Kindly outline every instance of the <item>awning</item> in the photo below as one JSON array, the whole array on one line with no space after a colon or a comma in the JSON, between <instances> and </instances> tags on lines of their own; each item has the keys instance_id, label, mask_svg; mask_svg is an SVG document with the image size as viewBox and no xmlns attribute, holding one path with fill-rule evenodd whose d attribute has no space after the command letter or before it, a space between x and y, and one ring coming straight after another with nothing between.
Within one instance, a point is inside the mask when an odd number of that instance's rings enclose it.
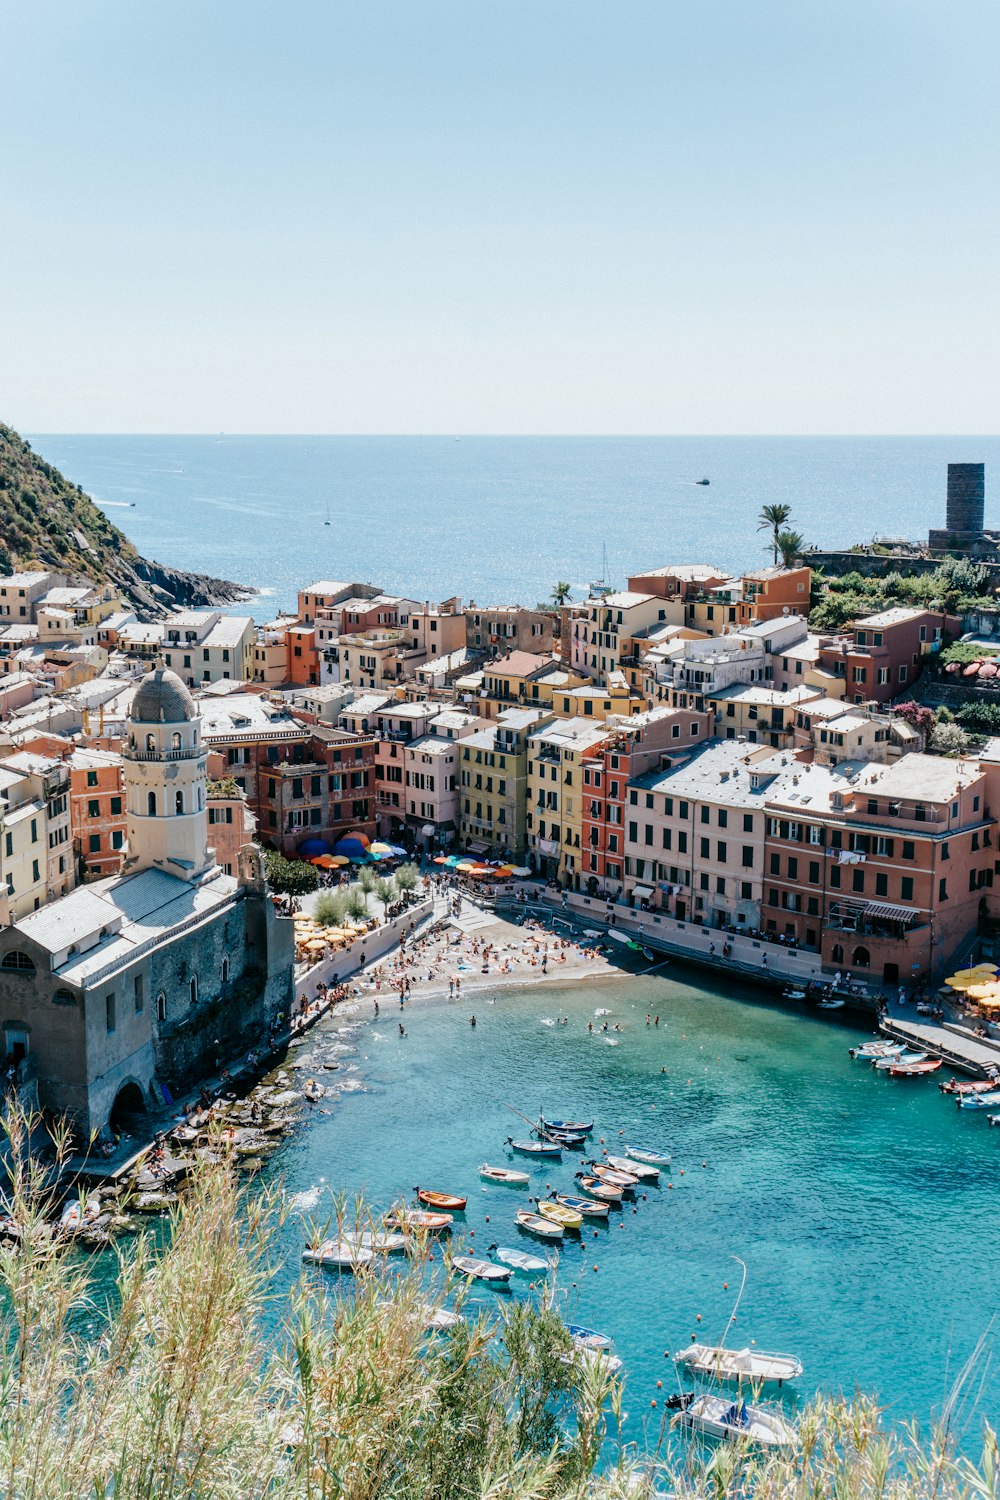
<instances>
[{"instance_id":1,"label":"awning","mask_svg":"<svg viewBox=\"0 0 1000 1500\"><path fill-rule=\"evenodd\" d=\"M483 842L471 841L466 846L467 850L474 854L483 854L487 852L489 845Z\"/></svg>"},{"instance_id":2,"label":"awning","mask_svg":"<svg viewBox=\"0 0 1000 1500\"><path fill-rule=\"evenodd\" d=\"M916 914L912 908L903 906L883 903L866 903L864 916L893 920L909 920Z\"/></svg>"},{"instance_id":3,"label":"awning","mask_svg":"<svg viewBox=\"0 0 1000 1500\"><path fill-rule=\"evenodd\" d=\"M636 885L633 889L632 895L637 899L649 899L653 897L654 893L653 888L647 885Z\"/></svg>"}]
</instances>

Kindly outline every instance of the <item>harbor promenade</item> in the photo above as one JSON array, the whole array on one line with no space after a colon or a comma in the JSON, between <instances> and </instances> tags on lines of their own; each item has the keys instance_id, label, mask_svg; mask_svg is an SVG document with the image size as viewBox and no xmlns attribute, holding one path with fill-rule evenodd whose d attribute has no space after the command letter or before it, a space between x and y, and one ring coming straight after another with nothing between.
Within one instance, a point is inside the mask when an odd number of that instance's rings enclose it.
<instances>
[{"instance_id":1,"label":"harbor promenade","mask_svg":"<svg viewBox=\"0 0 1000 1500\"><path fill-rule=\"evenodd\" d=\"M1000 1068L1000 1042L990 1038L977 1037L966 1028L953 1023L922 1020L912 1021L901 1015L897 1008L885 1015L881 1023L881 1030L895 1040L904 1042L913 1048L942 1059L946 1064L977 1077L987 1077Z\"/></svg>"}]
</instances>

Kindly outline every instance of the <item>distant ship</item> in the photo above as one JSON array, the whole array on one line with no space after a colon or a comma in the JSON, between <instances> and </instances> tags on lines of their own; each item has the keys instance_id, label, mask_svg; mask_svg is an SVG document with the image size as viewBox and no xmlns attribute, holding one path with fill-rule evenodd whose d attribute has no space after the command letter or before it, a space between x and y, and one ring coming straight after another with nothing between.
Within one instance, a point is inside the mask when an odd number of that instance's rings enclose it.
<instances>
[{"instance_id":1,"label":"distant ship","mask_svg":"<svg viewBox=\"0 0 1000 1500\"><path fill-rule=\"evenodd\" d=\"M325 526L330 526L331 524L329 502L327 498L326 507L326 517L324 523Z\"/></svg>"},{"instance_id":2,"label":"distant ship","mask_svg":"<svg viewBox=\"0 0 1000 1500\"><path fill-rule=\"evenodd\" d=\"M710 480L707 478L702 478L695 483L702 486L706 486L710 485Z\"/></svg>"}]
</instances>

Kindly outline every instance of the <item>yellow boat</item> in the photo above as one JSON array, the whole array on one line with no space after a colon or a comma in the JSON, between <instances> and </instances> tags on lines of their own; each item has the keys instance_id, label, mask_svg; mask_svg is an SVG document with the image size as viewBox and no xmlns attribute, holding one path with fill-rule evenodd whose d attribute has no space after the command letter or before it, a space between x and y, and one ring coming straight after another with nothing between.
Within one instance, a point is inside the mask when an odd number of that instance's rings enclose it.
<instances>
[{"instance_id":1,"label":"yellow boat","mask_svg":"<svg viewBox=\"0 0 1000 1500\"><path fill-rule=\"evenodd\" d=\"M550 1200L538 1200L537 1205L539 1214L561 1225L566 1229L580 1229L582 1225L582 1215L577 1211L573 1210L558 1202Z\"/></svg>"}]
</instances>

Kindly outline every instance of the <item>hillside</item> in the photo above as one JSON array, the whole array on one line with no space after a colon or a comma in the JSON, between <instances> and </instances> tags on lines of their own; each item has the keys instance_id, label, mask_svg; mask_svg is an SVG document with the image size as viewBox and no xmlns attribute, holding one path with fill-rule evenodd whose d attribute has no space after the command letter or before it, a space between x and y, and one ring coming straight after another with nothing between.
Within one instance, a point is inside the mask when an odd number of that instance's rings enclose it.
<instances>
[{"instance_id":1,"label":"hillside","mask_svg":"<svg viewBox=\"0 0 1000 1500\"><path fill-rule=\"evenodd\" d=\"M132 543L82 490L36 454L19 434L0 422L0 574L36 567L85 576L99 583L114 583L133 607L149 616L162 615L174 607L225 604L247 597L247 591L233 583L179 570L140 557Z\"/></svg>"}]
</instances>

